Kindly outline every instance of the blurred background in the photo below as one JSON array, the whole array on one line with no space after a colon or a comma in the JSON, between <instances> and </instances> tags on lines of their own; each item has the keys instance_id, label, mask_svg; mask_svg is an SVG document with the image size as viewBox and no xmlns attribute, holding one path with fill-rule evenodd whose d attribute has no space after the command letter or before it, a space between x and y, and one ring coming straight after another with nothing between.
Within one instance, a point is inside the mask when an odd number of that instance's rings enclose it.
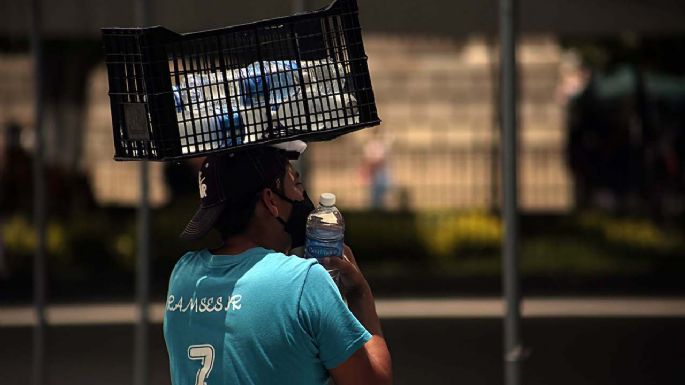
<instances>
[{"instance_id":1,"label":"blurred background","mask_svg":"<svg viewBox=\"0 0 685 385\"><path fill-rule=\"evenodd\" d=\"M524 309L523 335L527 359L523 364L525 384L683 384L685 355L685 58L685 3L676 0L526 1L519 2L519 162L520 252ZM360 1L360 16L381 125L326 142L312 143L300 163L310 196L333 191L347 223L346 241L351 245L379 300L379 309L395 361L396 384L501 383L501 203L498 9L496 1ZM48 315L47 379L50 384L131 383L137 231L136 213L140 192L138 163L113 161L112 126L100 27L135 26L135 1L46 0L42 1L47 230ZM3 0L0 4L0 341L17 348L0 353L0 367L16 383L30 382L32 273L35 248L32 165L35 135L35 74L30 42L30 2ZM186 250L208 246L182 242L176 237L197 208L196 159L182 162L150 164L150 197L152 209L150 290L153 304L164 301L170 269ZM326 1L194 1L170 0L150 2L150 21L178 32L190 32L290 14L295 6L317 10ZM170 383L159 315L153 311L150 338L150 383Z\"/></svg>"}]
</instances>

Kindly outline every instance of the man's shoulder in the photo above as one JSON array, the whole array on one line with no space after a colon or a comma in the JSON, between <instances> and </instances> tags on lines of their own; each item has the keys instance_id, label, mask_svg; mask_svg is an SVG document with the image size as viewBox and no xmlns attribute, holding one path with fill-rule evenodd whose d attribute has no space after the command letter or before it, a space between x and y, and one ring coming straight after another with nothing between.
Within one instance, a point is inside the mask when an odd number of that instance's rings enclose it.
<instances>
[{"instance_id":1,"label":"man's shoulder","mask_svg":"<svg viewBox=\"0 0 685 385\"><path fill-rule=\"evenodd\" d=\"M270 252L261 259L255 271L259 277L266 278L276 286L289 287L289 290L303 286L307 278L312 267L319 263L314 259L306 259L292 255L288 255L278 252Z\"/></svg>"},{"instance_id":2,"label":"man's shoulder","mask_svg":"<svg viewBox=\"0 0 685 385\"><path fill-rule=\"evenodd\" d=\"M176 266L181 266L186 264L191 263L199 258L204 250L191 250L182 255L176 263Z\"/></svg>"},{"instance_id":3,"label":"man's shoulder","mask_svg":"<svg viewBox=\"0 0 685 385\"><path fill-rule=\"evenodd\" d=\"M242 285L258 291L267 296L269 301L284 302L290 302L298 298L307 279L311 267L317 264L316 260L309 260L294 256L290 256L277 252L270 252L253 265L242 281Z\"/></svg>"},{"instance_id":4,"label":"man's shoulder","mask_svg":"<svg viewBox=\"0 0 685 385\"><path fill-rule=\"evenodd\" d=\"M276 269L283 272L293 271L302 272L306 272L314 265L318 263L315 259L306 259L293 255L288 255L274 251L266 255L264 261L271 266Z\"/></svg>"}]
</instances>

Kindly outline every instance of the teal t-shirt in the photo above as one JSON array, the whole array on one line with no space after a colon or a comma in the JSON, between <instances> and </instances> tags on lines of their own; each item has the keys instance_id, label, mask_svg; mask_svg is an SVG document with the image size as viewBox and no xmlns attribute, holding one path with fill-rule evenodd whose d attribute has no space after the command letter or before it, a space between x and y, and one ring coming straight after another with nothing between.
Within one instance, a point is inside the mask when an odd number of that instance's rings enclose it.
<instances>
[{"instance_id":1,"label":"teal t-shirt","mask_svg":"<svg viewBox=\"0 0 685 385\"><path fill-rule=\"evenodd\" d=\"M303 259L261 248L254 248L236 256L214 255L207 250L186 253L177 263L170 279L164 319L164 334L170 361L172 385L278 384L283 385L325 384L329 378L327 369L337 367L368 341L372 337L348 309L342 299L335 284L325 269L314 260Z\"/></svg>"}]
</instances>

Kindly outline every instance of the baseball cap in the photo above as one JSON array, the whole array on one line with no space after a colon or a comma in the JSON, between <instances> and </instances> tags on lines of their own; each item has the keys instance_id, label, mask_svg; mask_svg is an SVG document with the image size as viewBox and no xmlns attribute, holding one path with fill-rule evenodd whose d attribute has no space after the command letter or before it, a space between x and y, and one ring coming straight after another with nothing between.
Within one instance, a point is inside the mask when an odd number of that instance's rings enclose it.
<instances>
[{"instance_id":1,"label":"baseball cap","mask_svg":"<svg viewBox=\"0 0 685 385\"><path fill-rule=\"evenodd\" d=\"M217 220L225 211L242 204L262 189L268 187L276 179L281 176L283 163L292 156L282 149L270 147L263 147L235 153L220 153L208 155L203 162L198 173L198 184L201 202L200 207L181 233L180 238L187 240L197 240L202 238L210 232Z\"/></svg>"}]
</instances>

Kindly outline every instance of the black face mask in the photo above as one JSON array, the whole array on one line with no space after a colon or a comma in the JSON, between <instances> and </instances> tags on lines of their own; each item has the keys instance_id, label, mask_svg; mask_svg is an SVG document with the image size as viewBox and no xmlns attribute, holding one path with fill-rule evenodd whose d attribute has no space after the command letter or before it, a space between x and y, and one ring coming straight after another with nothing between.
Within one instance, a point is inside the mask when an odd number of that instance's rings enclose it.
<instances>
[{"instance_id":1,"label":"black face mask","mask_svg":"<svg viewBox=\"0 0 685 385\"><path fill-rule=\"evenodd\" d=\"M283 226L285 231L291 236L291 249L304 246L305 242L306 225L307 217L315 208L314 204L310 199L305 190L304 195L304 199L299 201L293 200L278 192L274 191L280 197L287 202L291 203L292 207L291 213L287 221L285 221L279 217L275 217Z\"/></svg>"}]
</instances>

